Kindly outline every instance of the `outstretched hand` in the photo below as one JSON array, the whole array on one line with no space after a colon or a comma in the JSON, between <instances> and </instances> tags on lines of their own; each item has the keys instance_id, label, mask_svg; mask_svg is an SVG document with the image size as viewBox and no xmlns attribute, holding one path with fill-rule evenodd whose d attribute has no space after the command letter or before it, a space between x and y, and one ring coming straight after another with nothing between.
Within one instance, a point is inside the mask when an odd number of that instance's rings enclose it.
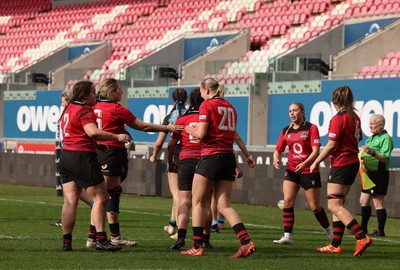
<instances>
[{"instance_id":1,"label":"outstretched hand","mask_svg":"<svg viewBox=\"0 0 400 270\"><path fill-rule=\"evenodd\" d=\"M174 125L171 123L169 123L167 127L168 131L173 132L183 132L181 131L185 128L184 127L183 125Z\"/></svg>"}]
</instances>

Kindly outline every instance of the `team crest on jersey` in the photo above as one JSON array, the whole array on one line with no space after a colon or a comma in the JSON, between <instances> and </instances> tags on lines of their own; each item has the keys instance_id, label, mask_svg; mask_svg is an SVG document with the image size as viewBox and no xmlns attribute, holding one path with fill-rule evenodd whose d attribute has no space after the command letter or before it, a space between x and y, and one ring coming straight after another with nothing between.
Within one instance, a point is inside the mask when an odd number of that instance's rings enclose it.
<instances>
[{"instance_id":1,"label":"team crest on jersey","mask_svg":"<svg viewBox=\"0 0 400 270\"><path fill-rule=\"evenodd\" d=\"M308 136L308 132L301 132L300 137L300 139L304 140L307 139Z\"/></svg>"}]
</instances>

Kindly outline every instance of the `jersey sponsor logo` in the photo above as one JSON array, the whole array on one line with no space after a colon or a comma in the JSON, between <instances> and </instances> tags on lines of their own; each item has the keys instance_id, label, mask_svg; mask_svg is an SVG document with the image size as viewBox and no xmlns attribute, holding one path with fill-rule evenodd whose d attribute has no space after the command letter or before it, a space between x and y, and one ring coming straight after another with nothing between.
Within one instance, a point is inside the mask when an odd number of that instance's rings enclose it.
<instances>
[{"instance_id":1,"label":"jersey sponsor logo","mask_svg":"<svg viewBox=\"0 0 400 270\"><path fill-rule=\"evenodd\" d=\"M298 154L298 155L302 153L302 145L298 143L296 143L294 144L292 150L293 148L294 153Z\"/></svg>"},{"instance_id":2,"label":"jersey sponsor logo","mask_svg":"<svg viewBox=\"0 0 400 270\"><path fill-rule=\"evenodd\" d=\"M200 115L199 118L199 120L206 120L207 119L206 115Z\"/></svg>"},{"instance_id":3,"label":"jersey sponsor logo","mask_svg":"<svg viewBox=\"0 0 400 270\"><path fill-rule=\"evenodd\" d=\"M319 139L315 139L313 140L314 144L319 144L320 142L320 140Z\"/></svg>"},{"instance_id":4,"label":"jersey sponsor logo","mask_svg":"<svg viewBox=\"0 0 400 270\"><path fill-rule=\"evenodd\" d=\"M305 140L308 138L308 132L301 132L300 137L300 139Z\"/></svg>"},{"instance_id":5,"label":"jersey sponsor logo","mask_svg":"<svg viewBox=\"0 0 400 270\"><path fill-rule=\"evenodd\" d=\"M332 138L336 138L337 135L334 133L330 133L329 132L328 137Z\"/></svg>"}]
</instances>

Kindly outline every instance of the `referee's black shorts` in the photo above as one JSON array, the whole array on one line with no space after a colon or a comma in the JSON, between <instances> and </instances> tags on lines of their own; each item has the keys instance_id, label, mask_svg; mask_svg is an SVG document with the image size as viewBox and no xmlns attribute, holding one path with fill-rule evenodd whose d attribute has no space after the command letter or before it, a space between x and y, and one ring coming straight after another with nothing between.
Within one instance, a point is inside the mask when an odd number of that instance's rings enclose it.
<instances>
[{"instance_id":1,"label":"referee's black shorts","mask_svg":"<svg viewBox=\"0 0 400 270\"><path fill-rule=\"evenodd\" d=\"M385 170L386 171L367 171L367 174L372 181L375 185L373 188L365 190L363 188L362 192L365 193L372 195L370 196L379 195L386 195L388 190L389 180L389 171Z\"/></svg>"}]
</instances>

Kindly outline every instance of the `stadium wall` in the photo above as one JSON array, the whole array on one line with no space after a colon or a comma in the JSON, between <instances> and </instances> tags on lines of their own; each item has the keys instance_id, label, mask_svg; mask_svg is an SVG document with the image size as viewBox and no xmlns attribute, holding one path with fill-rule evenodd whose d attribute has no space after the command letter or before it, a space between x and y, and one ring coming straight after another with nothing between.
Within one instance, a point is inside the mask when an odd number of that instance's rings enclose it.
<instances>
[{"instance_id":1,"label":"stadium wall","mask_svg":"<svg viewBox=\"0 0 400 270\"><path fill-rule=\"evenodd\" d=\"M249 30L230 32L233 37L218 45L207 50L207 46L204 46L204 50L203 53L192 59L184 63L182 67L182 72L183 76L181 80L181 84L190 84L199 82L199 78L203 78L207 74L219 74L221 68L226 62L239 60L250 48L249 44L250 34ZM197 41L197 35L192 37L188 36L187 40L192 40ZM222 32L219 35L225 36L227 33Z\"/></svg>"},{"instance_id":2,"label":"stadium wall","mask_svg":"<svg viewBox=\"0 0 400 270\"><path fill-rule=\"evenodd\" d=\"M88 47L96 46L96 48L90 50L90 52L85 54L82 52L81 56L75 58L71 61L66 61L60 62L58 66L53 69L52 73L52 89L63 89L65 84L70 80L78 78L83 78L83 76L87 71L91 69L93 70L99 67L110 57L111 53L111 46L112 46L110 42L104 42L101 45L100 43L88 45ZM71 45L69 48L69 52L76 47L81 48L86 46ZM70 58L70 55L67 56Z\"/></svg>"},{"instance_id":3,"label":"stadium wall","mask_svg":"<svg viewBox=\"0 0 400 270\"><path fill-rule=\"evenodd\" d=\"M168 45L164 48L155 52L148 56L147 56L135 64L135 66L140 65L153 65L151 66L159 65L163 65L167 67L171 67L177 70L180 63L182 63L184 58L184 37L174 41Z\"/></svg>"},{"instance_id":4,"label":"stadium wall","mask_svg":"<svg viewBox=\"0 0 400 270\"><path fill-rule=\"evenodd\" d=\"M361 71L364 66L373 66L378 64L379 59L383 58L389 51L398 51L399 47L399 43L398 39L393 37L400 37L400 19L380 29L382 30L375 32L356 42L352 45L344 49L333 55L332 68L333 66L332 77L335 78L342 76L348 76L352 74L356 74L357 72Z\"/></svg>"},{"instance_id":5,"label":"stadium wall","mask_svg":"<svg viewBox=\"0 0 400 270\"><path fill-rule=\"evenodd\" d=\"M245 163L244 155L238 154L238 162L243 170L244 176L242 179L237 179L234 185L232 196L232 201L240 203L262 205L275 206L278 201L283 199L282 188L282 182L284 171L284 167L280 170L275 170L272 164L272 152L252 152L253 157L257 160L256 168L249 169ZM46 187L55 187L55 167L54 156L50 155L18 154L14 153L0 153L0 183ZM125 193L140 195L170 197L168 185L165 160L160 160L154 164L138 156L129 160L129 168L128 177L123 183L123 189ZM390 217L400 218L400 197L395 195L400 193L400 171L391 171L388 194L385 199L385 203L389 218ZM359 197L361 189L361 183L358 176L346 201L349 211L360 215ZM324 194L326 194L326 181L328 178L328 168L322 167L321 170L322 186L321 195L322 204L325 208L327 204ZM308 207L303 190L300 190L296 204L296 208L304 209L308 209ZM281 164L286 165L287 159L283 158ZM323 162L321 166L326 166Z\"/></svg>"}]
</instances>

